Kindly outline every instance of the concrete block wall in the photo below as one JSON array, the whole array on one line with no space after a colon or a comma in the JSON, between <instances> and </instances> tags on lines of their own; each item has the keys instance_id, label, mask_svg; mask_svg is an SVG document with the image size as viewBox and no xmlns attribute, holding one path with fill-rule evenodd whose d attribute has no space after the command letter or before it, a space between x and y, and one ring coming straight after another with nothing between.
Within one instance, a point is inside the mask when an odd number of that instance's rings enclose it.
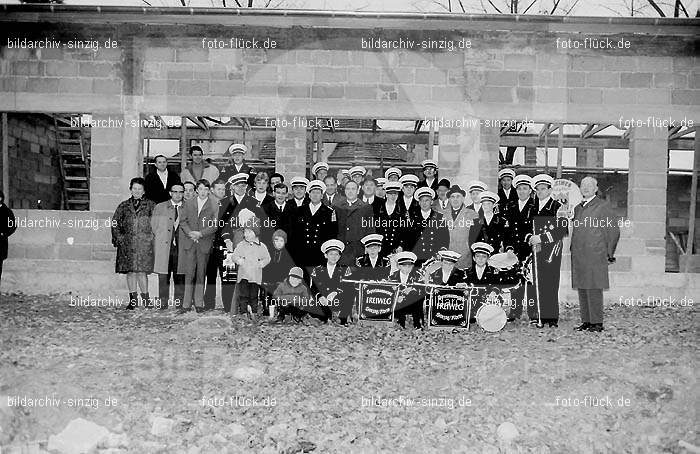
<instances>
[{"instance_id":1,"label":"concrete block wall","mask_svg":"<svg viewBox=\"0 0 700 454\"><path fill-rule=\"evenodd\" d=\"M57 151L55 128L50 116L14 113L9 113L8 118L8 151L10 159L10 196L6 202L13 208L37 208L40 199L42 209L61 209L62 195L62 184Z\"/></svg>"},{"instance_id":2,"label":"concrete block wall","mask_svg":"<svg viewBox=\"0 0 700 454\"><path fill-rule=\"evenodd\" d=\"M700 120L697 115L700 98L700 64L692 51L694 38L665 33L659 26L652 46L647 35L625 32L621 34L632 43L627 50L604 51L556 49L556 37L582 39L585 34L599 36L599 30L568 34L552 32L538 25L527 31L500 32L482 28L430 29L430 21L418 31L408 28L334 28L330 23L305 34L293 29L242 25L199 24L196 28L162 24L148 27L88 26L72 21L50 23L7 22L0 38L20 35L28 29L37 34L56 34L64 37L100 39L119 36L119 48L96 51L61 49L29 50L0 48L0 109L7 111L87 112L99 119L123 119L128 125L142 114L180 115L199 114L292 118L296 115L400 119L436 119L477 121L470 127L451 125L438 128L442 176L464 182L477 177L496 187L498 128L481 122L508 119L560 122L613 122L650 117ZM658 131L650 135L648 127L634 133L629 168L641 177L630 179L628 214L635 222L634 231L626 232L620 253L630 258L626 264L632 272L652 273L654 282L664 281L664 262L657 243L664 238L665 200L665 145ZM128 195L128 180L141 172L141 145L138 126L92 128L91 213L110 212ZM371 35L389 39L471 39L475 46L464 50L363 50L360 39ZM290 174L302 173L306 166L306 133L290 127L278 128L276 168ZM226 41L232 36L275 38L277 49L210 49L202 45L202 36ZM48 257L49 264L79 257L61 246ZM33 242L31 231L13 241L24 248ZM113 252L102 249L106 270L112 265ZM12 266L27 257L14 250L10 254ZM87 271L95 268L91 260L75 259ZM20 279L15 288L28 288L27 281ZM651 206L654 221L643 211ZM570 282L562 276L562 288ZM634 281L620 277L619 283Z\"/></svg>"}]
</instances>

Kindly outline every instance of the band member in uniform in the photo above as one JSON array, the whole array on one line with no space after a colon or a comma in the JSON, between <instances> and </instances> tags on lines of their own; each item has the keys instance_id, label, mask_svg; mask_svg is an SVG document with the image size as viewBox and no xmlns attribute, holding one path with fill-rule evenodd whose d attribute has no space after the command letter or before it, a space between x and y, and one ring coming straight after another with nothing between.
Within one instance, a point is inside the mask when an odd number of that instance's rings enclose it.
<instances>
[{"instance_id":1,"label":"band member in uniform","mask_svg":"<svg viewBox=\"0 0 700 454\"><path fill-rule=\"evenodd\" d=\"M365 249L365 253L361 256L357 257L354 264L355 268L353 271L353 278L360 280L383 280L388 277L390 269L390 262L388 258L381 255L383 237L379 234L370 234L360 239Z\"/></svg>"},{"instance_id":2,"label":"band member in uniform","mask_svg":"<svg viewBox=\"0 0 700 454\"><path fill-rule=\"evenodd\" d=\"M468 192L472 203L467 206L467 207L478 213L480 216L483 215L483 211L481 208L481 204L480 197L481 193L487 190L488 186L483 182L476 180L472 180L469 184L468 188Z\"/></svg>"},{"instance_id":3,"label":"band member in uniform","mask_svg":"<svg viewBox=\"0 0 700 454\"><path fill-rule=\"evenodd\" d=\"M399 180L402 186L402 197L399 198L399 202L403 207L411 216L415 216L418 212L420 210L418 202L413 197L418 184L418 177L412 174L408 174L402 176Z\"/></svg>"},{"instance_id":4,"label":"band member in uniform","mask_svg":"<svg viewBox=\"0 0 700 454\"><path fill-rule=\"evenodd\" d=\"M409 285L418 282L422 282L421 276L415 265L417 258L415 254L409 251L404 251L396 254L396 258L399 269L389 275L388 281L399 283L399 295L396 302L394 314L400 326L405 329L406 315L410 313L413 319L413 325L415 329L422 329L423 307L425 293L422 289Z\"/></svg>"},{"instance_id":5,"label":"band member in uniform","mask_svg":"<svg viewBox=\"0 0 700 454\"><path fill-rule=\"evenodd\" d=\"M423 178L418 184L418 188L424 187L428 187L436 193L438 184L437 173L438 167L437 162L431 159L426 159L421 162L423 173Z\"/></svg>"},{"instance_id":6,"label":"band member in uniform","mask_svg":"<svg viewBox=\"0 0 700 454\"><path fill-rule=\"evenodd\" d=\"M515 202L511 202L507 207L504 214L508 217L510 243L514 248L514 252L518 259L519 263L523 266L532 253L532 249L526 240L527 235L532 234L533 229L532 218L535 210L533 200L531 196L532 188L532 179L527 175L522 174L516 176L513 180L513 185L518 198ZM521 318L523 307L523 303L528 304L528 302L524 302L525 290L525 286L521 286L515 290L513 296L514 306L508 317L509 322ZM528 291L528 299L531 300L533 288L531 286Z\"/></svg>"},{"instance_id":7,"label":"band member in uniform","mask_svg":"<svg viewBox=\"0 0 700 454\"><path fill-rule=\"evenodd\" d=\"M386 257L390 255L403 250L405 245L406 235L411 226L411 221L402 205L398 201L402 185L398 182L388 181L385 186L386 200L379 208L375 223L375 230L383 237L383 241L381 254Z\"/></svg>"},{"instance_id":8,"label":"band member in uniform","mask_svg":"<svg viewBox=\"0 0 700 454\"><path fill-rule=\"evenodd\" d=\"M509 233L507 220L503 218L498 214L494 213L494 210L498 197L495 193L488 191L484 191L480 195L482 213L471 227L469 235L469 243L482 242L490 244L496 253L513 248L509 243L511 238L506 234Z\"/></svg>"},{"instance_id":9,"label":"band member in uniform","mask_svg":"<svg viewBox=\"0 0 700 454\"><path fill-rule=\"evenodd\" d=\"M323 182L315 180L308 185L309 203L303 205L295 210L289 237L290 251L295 262L299 266L308 269L323 263L323 256L320 251L322 244L328 240L336 238L338 234L338 224L335 210L321 203L322 195L325 189Z\"/></svg>"},{"instance_id":10,"label":"band member in uniform","mask_svg":"<svg viewBox=\"0 0 700 454\"><path fill-rule=\"evenodd\" d=\"M249 187L253 187L256 171L245 162L245 156L248 151L248 147L244 144L234 143L229 146L223 157L228 158L228 165L225 167L220 176L224 181L229 181L231 177L237 174L244 173L248 175L247 184ZM231 188L227 187L229 193Z\"/></svg>"},{"instance_id":11,"label":"band member in uniform","mask_svg":"<svg viewBox=\"0 0 700 454\"><path fill-rule=\"evenodd\" d=\"M471 247L474 263L472 267L466 271L466 283L479 287L501 284L501 278L497 269L487 264L489 258L494 251L492 246L488 243L476 242ZM471 310L472 318L471 322L475 322L475 315L482 303L476 302Z\"/></svg>"},{"instance_id":12,"label":"band member in uniform","mask_svg":"<svg viewBox=\"0 0 700 454\"><path fill-rule=\"evenodd\" d=\"M398 182L402 175L402 173L401 169L395 167L391 167L385 171L385 175L384 175L388 182L389 181Z\"/></svg>"},{"instance_id":13,"label":"band member in uniform","mask_svg":"<svg viewBox=\"0 0 700 454\"><path fill-rule=\"evenodd\" d=\"M309 184L309 180L303 177L293 177L290 183L292 190L292 206L297 209L309 203L309 198L307 194L307 188Z\"/></svg>"},{"instance_id":14,"label":"band member in uniform","mask_svg":"<svg viewBox=\"0 0 700 454\"><path fill-rule=\"evenodd\" d=\"M349 181L345 186L346 199L335 206L337 215L338 225L338 239L345 244L346 252L341 259L341 265L350 265L354 264L355 258L363 253L364 248L361 243L361 239L375 230L373 224L374 214L372 206L357 198L358 187L355 181Z\"/></svg>"},{"instance_id":15,"label":"band member in uniform","mask_svg":"<svg viewBox=\"0 0 700 454\"><path fill-rule=\"evenodd\" d=\"M326 259L326 264L314 267L310 274L310 287L316 301L320 304L324 311L324 315L319 317L324 322L328 321L334 310L339 310L339 320L341 325L347 325L347 319L351 314L352 310L353 296L352 287L348 284L340 281L350 276L351 272L350 268L338 263L346 246L340 240L331 239L324 242L320 248Z\"/></svg>"},{"instance_id":16,"label":"band member in uniform","mask_svg":"<svg viewBox=\"0 0 700 454\"><path fill-rule=\"evenodd\" d=\"M449 233L445 220L442 215L431 208L434 197L434 191L427 187L423 187L416 190L414 196L419 203L420 207L416 221L417 239L412 251L417 255L417 266L421 266L428 259L434 257L439 250L447 248L450 240Z\"/></svg>"},{"instance_id":17,"label":"band member in uniform","mask_svg":"<svg viewBox=\"0 0 700 454\"><path fill-rule=\"evenodd\" d=\"M356 182L359 188L360 186L361 188L362 182L367 172L365 168L361 166L353 166L349 171L349 175L351 180Z\"/></svg>"},{"instance_id":18,"label":"band member in uniform","mask_svg":"<svg viewBox=\"0 0 700 454\"><path fill-rule=\"evenodd\" d=\"M430 282L437 285L454 286L460 285L463 286L466 284L466 272L463 270L456 267L456 262L461 258L461 254L457 252L449 250L443 250L438 252L441 263L441 268L437 270L430 275Z\"/></svg>"},{"instance_id":19,"label":"band member in uniform","mask_svg":"<svg viewBox=\"0 0 700 454\"><path fill-rule=\"evenodd\" d=\"M517 201L518 199L516 192L513 188L513 180L515 176L515 170L508 168L499 171L498 176L499 182L498 195L499 199L498 202L497 213L503 214L509 205Z\"/></svg>"},{"instance_id":20,"label":"band member in uniform","mask_svg":"<svg viewBox=\"0 0 700 454\"><path fill-rule=\"evenodd\" d=\"M377 187L375 193L376 197L381 198L379 199L384 199L386 198L386 194L384 189L384 185L387 183L387 179L384 177L380 177L375 179Z\"/></svg>"},{"instance_id":21,"label":"band member in uniform","mask_svg":"<svg viewBox=\"0 0 700 454\"><path fill-rule=\"evenodd\" d=\"M344 196L338 193L338 186L336 178L332 175L327 175L323 181L326 186L326 191L323 196L322 203L328 206L333 207L342 202L345 198Z\"/></svg>"},{"instance_id":22,"label":"band member in uniform","mask_svg":"<svg viewBox=\"0 0 700 454\"><path fill-rule=\"evenodd\" d=\"M609 288L608 266L615 262L615 252L620 234L617 218L608 202L596 196L597 190L597 180L592 177L585 177L581 182L581 192L585 200L574 209L573 226L571 241L572 287L578 290L580 310L582 324L575 330L599 332L603 330L603 290Z\"/></svg>"},{"instance_id":23,"label":"band member in uniform","mask_svg":"<svg viewBox=\"0 0 700 454\"><path fill-rule=\"evenodd\" d=\"M312 167L311 172L315 179L323 182L328 174L329 166L326 162L318 162Z\"/></svg>"},{"instance_id":24,"label":"band member in uniform","mask_svg":"<svg viewBox=\"0 0 700 454\"><path fill-rule=\"evenodd\" d=\"M449 180L443 178L437 183L436 198L433 204L433 209L438 212L444 215L446 214L450 206L448 193L450 189L451 185Z\"/></svg>"},{"instance_id":25,"label":"band member in uniform","mask_svg":"<svg viewBox=\"0 0 700 454\"><path fill-rule=\"evenodd\" d=\"M539 297L539 304L541 321L552 327L558 327L559 309L558 294L562 253L562 239L568 232L568 220L557 216L561 204L550 197L553 184L553 178L545 173L533 177L533 185L537 194L533 219L534 234L529 234L526 239L530 245L535 247L537 286L537 292L533 292L533 297ZM527 308L532 323L537 320L537 304Z\"/></svg>"},{"instance_id":26,"label":"band member in uniform","mask_svg":"<svg viewBox=\"0 0 700 454\"><path fill-rule=\"evenodd\" d=\"M443 215L446 220L446 223L450 237L448 249L462 254L456 265L459 268L464 269L471 268L472 264L471 250L469 246L469 235L470 229L478 218L477 213L467 207L464 203L466 192L458 185L453 185L448 193L449 197L449 207Z\"/></svg>"}]
</instances>

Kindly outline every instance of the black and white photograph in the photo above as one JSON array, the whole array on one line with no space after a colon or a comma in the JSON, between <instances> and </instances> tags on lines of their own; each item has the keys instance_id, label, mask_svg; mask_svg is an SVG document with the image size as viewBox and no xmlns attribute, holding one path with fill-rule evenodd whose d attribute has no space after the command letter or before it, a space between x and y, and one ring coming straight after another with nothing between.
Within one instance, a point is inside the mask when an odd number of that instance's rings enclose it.
<instances>
[{"instance_id":1,"label":"black and white photograph","mask_svg":"<svg viewBox=\"0 0 700 454\"><path fill-rule=\"evenodd\" d=\"M260 453L699 454L700 212L700 5L693 0L0 0L0 454Z\"/></svg>"}]
</instances>

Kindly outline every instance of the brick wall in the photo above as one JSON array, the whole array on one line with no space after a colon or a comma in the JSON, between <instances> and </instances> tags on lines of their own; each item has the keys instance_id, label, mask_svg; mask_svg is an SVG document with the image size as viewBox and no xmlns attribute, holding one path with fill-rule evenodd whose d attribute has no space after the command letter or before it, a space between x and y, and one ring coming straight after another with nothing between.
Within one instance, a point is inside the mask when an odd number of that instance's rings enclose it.
<instances>
[{"instance_id":1,"label":"brick wall","mask_svg":"<svg viewBox=\"0 0 700 454\"><path fill-rule=\"evenodd\" d=\"M10 160L10 196L7 204L12 208L37 208L40 199L42 209L61 209L62 192L62 186L56 141L55 127L51 117L40 114L21 114L9 113L8 118L8 149ZM0 171L3 164L0 160Z\"/></svg>"}]
</instances>

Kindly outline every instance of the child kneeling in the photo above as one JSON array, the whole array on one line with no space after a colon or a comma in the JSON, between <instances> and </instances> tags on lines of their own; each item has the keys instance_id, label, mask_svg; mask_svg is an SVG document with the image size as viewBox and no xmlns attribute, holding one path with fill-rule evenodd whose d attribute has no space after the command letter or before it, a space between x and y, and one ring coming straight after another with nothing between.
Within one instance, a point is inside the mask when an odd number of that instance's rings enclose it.
<instances>
[{"instance_id":1,"label":"child kneeling","mask_svg":"<svg viewBox=\"0 0 700 454\"><path fill-rule=\"evenodd\" d=\"M309 303L311 298L311 294L309 289L303 281L303 272L301 268L297 267L292 267L289 271L288 276L277 287L273 293L272 303L276 305L278 311L277 322L283 322L286 316L290 315L295 321L300 322L305 315L305 311L300 308Z\"/></svg>"}]
</instances>

